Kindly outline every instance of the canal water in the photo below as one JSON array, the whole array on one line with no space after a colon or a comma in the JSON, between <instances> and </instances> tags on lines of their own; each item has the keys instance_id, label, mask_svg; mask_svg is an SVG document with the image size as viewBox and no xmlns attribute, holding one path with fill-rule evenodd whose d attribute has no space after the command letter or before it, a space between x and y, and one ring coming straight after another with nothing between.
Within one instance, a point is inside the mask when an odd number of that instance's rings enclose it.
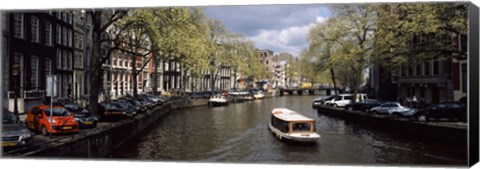
<instances>
[{"instance_id":1,"label":"canal water","mask_svg":"<svg viewBox=\"0 0 480 169\"><path fill-rule=\"evenodd\" d=\"M113 152L110 157L119 159L159 161L192 162L251 163L264 164L321 164L366 165L467 165L467 147L446 144L433 140L395 131L366 126L362 124L323 115L310 107L315 96L286 96L239 103L233 103L223 107L209 107L205 106L174 111L167 114L133 140L122 146ZM272 108L285 107L296 111L316 120L316 128L321 137L317 144L307 145L300 145L281 142L270 133L267 126Z\"/></svg>"}]
</instances>

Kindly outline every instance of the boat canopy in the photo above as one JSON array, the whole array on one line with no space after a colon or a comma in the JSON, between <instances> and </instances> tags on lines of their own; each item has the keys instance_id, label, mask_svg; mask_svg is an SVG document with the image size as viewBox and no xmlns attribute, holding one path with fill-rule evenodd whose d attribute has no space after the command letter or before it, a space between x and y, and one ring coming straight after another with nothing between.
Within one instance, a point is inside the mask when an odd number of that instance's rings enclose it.
<instances>
[{"instance_id":1,"label":"boat canopy","mask_svg":"<svg viewBox=\"0 0 480 169\"><path fill-rule=\"evenodd\" d=\"M273 115L278 118L285 121L303 121L301 122L310 121L314 121L313 119L306 117L296 112L286 108L276 108L272 110L272 115Z\"/></svg>"}]
</instances>

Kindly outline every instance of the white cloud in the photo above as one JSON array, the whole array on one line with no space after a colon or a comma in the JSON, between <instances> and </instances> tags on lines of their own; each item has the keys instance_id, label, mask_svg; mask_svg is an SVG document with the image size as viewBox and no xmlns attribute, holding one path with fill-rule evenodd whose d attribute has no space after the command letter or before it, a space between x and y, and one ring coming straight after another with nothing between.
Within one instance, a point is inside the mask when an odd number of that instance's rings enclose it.
<instances>
[{"instance_id":1,"label":"white cloud","mask_svg":"<svg viewBox=\"0 0 480 169\"><path fill-rule=\"evenodd\" d=\"M324 17L317 17L316 20L309 23L305 25L297 26L291 26L283 29L271 30L260 30L258 35L247 37L255 43L257 48L262 49L268 49L273 51L276 53L283 52L287 52L293 54L294 56L298 56L302 49L306 48L308 45L306 38L307 32L308 34L309 29L316 25L318 23L323 22L327 19Z\"/></svg>"}]
</instances>

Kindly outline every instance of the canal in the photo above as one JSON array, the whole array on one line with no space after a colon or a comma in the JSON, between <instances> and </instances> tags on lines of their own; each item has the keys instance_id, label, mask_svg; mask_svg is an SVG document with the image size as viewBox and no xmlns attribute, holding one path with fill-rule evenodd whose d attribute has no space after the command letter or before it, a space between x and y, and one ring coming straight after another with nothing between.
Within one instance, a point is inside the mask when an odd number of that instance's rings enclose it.
<instances>
[{"instance_id":1,"label":"canal","mask_svg":"<svg viewBox=\"0 0 480 169\"><path fill-rule=\"evenodd\" d=\"M227 106L210 108L205 106L179 110L171 112L163 117L136 138L114 151L109 157L117 159L187 162L262 163L270 164L277 163L300 164L338 164L361 165L377 164L384 165L447 165L462 166L467 164L467 147L446 144L433 140L395 131L371 127L357 123L323 115L316 112L311 106L313 99L319 96L285 96L245 102L241 103L232 103ZM316 128L321 137L317 143L312 145L298 145L281 142L271 135L267 128L271 110L277 107L285 107L299 112L306 116L316 120Z\"/></svg>"}]
</instances>

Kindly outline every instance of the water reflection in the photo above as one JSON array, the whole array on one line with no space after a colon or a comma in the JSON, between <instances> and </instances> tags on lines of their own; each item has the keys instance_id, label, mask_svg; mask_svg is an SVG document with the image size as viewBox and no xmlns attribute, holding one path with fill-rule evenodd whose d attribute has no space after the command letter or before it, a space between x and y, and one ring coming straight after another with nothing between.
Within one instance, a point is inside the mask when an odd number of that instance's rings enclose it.
<instances>
[{"instance_id":1,"label":"water reflection","mask_svg":"<svg viewBox=\"0 0 480 169\"><path fill-rule=\"evenodd\" d=\"M466 148L453 145L447 145L435 141L408 135L408 133L399 133L383 129L374 128L353 122L322 115L311 109L311 101L317 97L305 96L269 98L262 100L232 104L224 107L199 107L181 110L167 114L136 139L116 150L111 156L115 158L122 158L152 160L183 161L258 163L333 164L396 164L459 165L466 164ZM267 126L270 116L270 111L276 107L285 107L299 112L306 116L316 120L316 128L321 137L315 145L302 146L280 142L268 131Z\"/></svg>"}]
</instances>

